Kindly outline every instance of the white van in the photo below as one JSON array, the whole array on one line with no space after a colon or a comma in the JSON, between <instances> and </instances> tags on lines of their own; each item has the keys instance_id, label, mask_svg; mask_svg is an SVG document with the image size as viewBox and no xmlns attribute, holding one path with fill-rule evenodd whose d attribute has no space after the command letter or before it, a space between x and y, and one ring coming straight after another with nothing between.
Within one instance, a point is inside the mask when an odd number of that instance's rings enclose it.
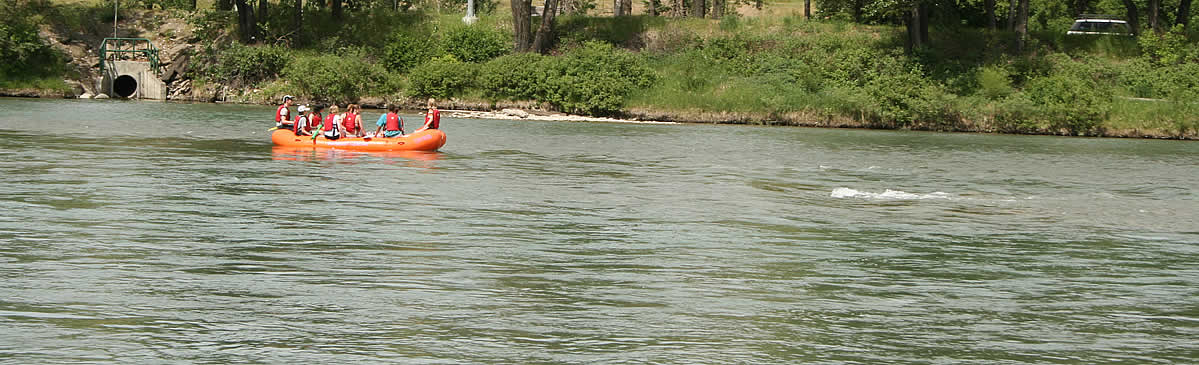
<instances>
[{"instance_id":1,"label":"white van","mask_svg":"<svg viewBox=\"0 0 1199 365\"><path fill-rule=\"evenodd\" d=\"M1077 19L1067 33L1069 35L1116 35L1127 36L1132 35L1130 28L1126 21L1122 20L1096 17L1097 18L1087 18Z\"/></svg>"}]
</instances>

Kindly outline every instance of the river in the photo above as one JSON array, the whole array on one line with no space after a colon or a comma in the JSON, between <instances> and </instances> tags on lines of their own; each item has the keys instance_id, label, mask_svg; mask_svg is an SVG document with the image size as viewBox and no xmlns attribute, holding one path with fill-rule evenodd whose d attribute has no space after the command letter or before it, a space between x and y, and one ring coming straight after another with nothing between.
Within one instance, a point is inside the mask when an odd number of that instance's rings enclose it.
<instances>
[{"instance_id":1,"label":"river","mask_svg":"<svg viewBox=\"0 0 1199 365\"><path fill-rule=\"evenodd\" d=\"M0 314L0 363L335 363L368 362L439 363L1191 363L1199 359L1199 143L1176 141L706 125L668 125L444 119L448 142L438 153L406 154L275 150L266 133L273 108L256 106L72 100L0 99ZM407 115L409 130L421 118Z\"/></svg>"}]
</instances>

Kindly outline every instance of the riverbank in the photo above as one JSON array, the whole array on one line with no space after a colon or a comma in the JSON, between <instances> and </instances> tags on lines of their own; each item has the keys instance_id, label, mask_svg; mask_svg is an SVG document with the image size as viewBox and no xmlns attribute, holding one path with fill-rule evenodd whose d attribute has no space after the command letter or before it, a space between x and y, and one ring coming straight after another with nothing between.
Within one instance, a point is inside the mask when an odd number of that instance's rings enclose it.
<instances>
[{"instance_id":1,"label":"riverbank","mask_svg":"<svg viewBox=\"0 0 1199 365\"><path fill-rule=\"evenodd\" d=\"M899 38L902 28L803 19L795 16L728 17L717 20L641 16L617 17L572 16L559 18L560 34L550 55L510 54L511 19L503 14L484 16L473 26L464 26L457 17L417 11L395 13L377 10L353 14L359 22L351 25L327 21L325 10L314 10L317 21L304 30L338 42L244 46L236 41L235 13L203 10L197 12L136 10L122 15L122 36L151 38L161 49L169 100L274 105L282 95L298 95L304 103L358 103L373 108L392 103L411 110L421 110L427 97L436 97L443 108L474 111L463 117L509 117L503 109L520 109L535 114L556 113L567 119L926 130L932 131L1199 139L1199 112L1193 102L1199 93L1199 52L1186 39L1167 47L1152 42L1099 39L1083 42L1054 38L1054 32L1034 33L1038 47L1030 53L1009 49L1011 34L966 28L934 32L931 45L916 53L905 52ZM69 27L49 16L41 32L51 45L70 57L75 94L95 93L99 63L91 44L104 36L93 18L80 17L88 26ZM16 96L53 96L52 92L17 90ZM1173 58L1161 56L1168 51L1182 56Z\"/></svg>"}]
</instances>

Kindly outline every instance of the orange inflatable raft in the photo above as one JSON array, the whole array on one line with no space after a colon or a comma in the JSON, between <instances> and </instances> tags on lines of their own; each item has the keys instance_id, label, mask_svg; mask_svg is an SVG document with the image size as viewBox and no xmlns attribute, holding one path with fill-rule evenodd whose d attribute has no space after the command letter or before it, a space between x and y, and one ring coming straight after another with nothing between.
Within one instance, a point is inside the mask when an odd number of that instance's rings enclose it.
<instances>
[{"instance_id":1,"label":"orange inflatable raft","mask_svg":"<svg viewBox=\"0 0 1199 365\"><path fill-rule=\"evenodd\" d=\"M342 138L335 140L330 140L320 136L314 139L310 136L297 136L290 130L275 130L271 136L272 141L276 146L292 147L323 148L360 151L435 151L446 144L446 134L439 129L429 129L400 137L388 138Z\"/></svg>"}]
</instances>

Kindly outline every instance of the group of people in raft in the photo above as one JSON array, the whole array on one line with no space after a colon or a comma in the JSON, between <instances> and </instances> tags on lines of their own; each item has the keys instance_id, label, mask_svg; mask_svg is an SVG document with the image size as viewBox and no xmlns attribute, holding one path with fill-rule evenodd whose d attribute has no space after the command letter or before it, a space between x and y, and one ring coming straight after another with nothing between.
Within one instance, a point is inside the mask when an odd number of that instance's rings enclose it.
<instances>
[{"instance_id":1,"label":"group of people in raft","mask_svg":"<svg viewBox=\"0 0 1199 365\"><path fill-rule=\"evenodd\" d=\"M315 133L321 133L326 139L335 140L345 137L350 138L358 138L367 136L361 121L361 107L356 104L349 104L345 112L341 112L337 105L330 106L328 115L323 114L325 108L322 104L311 107L301 104L297 109L298 116L293 120L290 113L290 108L294 101L294 96L286 95L275 113L276 128L292 130L297 136L311 136ZM391 138L404 136L404 121L398 114L398 106L390 103L385 114L381 115L376 123L377 127L373 137ZM435 99L428 99L428 110L425 114L424 124L412 133L419 132L428 129L439 129L440 113L435 104Z\"/></svg>"}]
</instances>

